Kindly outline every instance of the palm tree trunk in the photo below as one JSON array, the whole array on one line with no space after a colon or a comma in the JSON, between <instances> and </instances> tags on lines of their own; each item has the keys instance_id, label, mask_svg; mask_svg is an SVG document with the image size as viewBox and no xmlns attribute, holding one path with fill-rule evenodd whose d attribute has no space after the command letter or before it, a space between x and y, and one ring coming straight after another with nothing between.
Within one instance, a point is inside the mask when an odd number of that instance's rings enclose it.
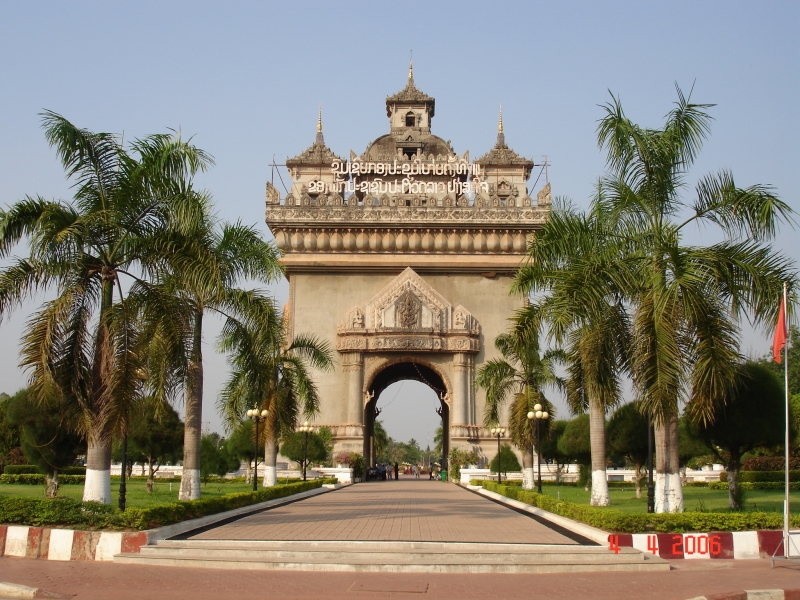
<instances>
[{"instance_id":1,"label":"palm tree trunk","mask_svg":"<svg viewBox=\"0 0 800 600\"><path fill-rule=\"evenodd\" d=\"M742 502L742 494L739 485L739 473L741 465L741 458L738 452L730 452L730 456L727 467L729 490L729 505L732 510L740 510Z\"/></svg>"},{"instance_id":2,"label":"palm tree trunk","mask_svg":"<svg viewBox=\"0 0 800 600\"><path fill-rule=\"evenodd\" d=\"M103 405L107 380L114 367L107 323L107 314L113 303L113 279L104 273L102 285L102 296L98 327L94 350L90 404L88 417L91 423L91 429L87 438L86 472L83 501L92 501L107 504L112 502L110 486L111 444L109 433L110 424Z\"/></svg>"},{"instance_id":3,"label":"palm tree trunk","mask_svg":"<svg viewBox=\"0 0 800 600\"><path fill-rule=\"evenodd\" d=\"M656 456L655 491L655 513L676 512L684 512L683 497L679 471L678 438L678 416L674 414L666 417L664 422L655 426Z\"/></svg>"},{"instance_id":4,"label":"palm tree trunk","mask_svg":"<svg viewBox=\"0 0 800 600\"><path fill-rule=\"evenodd\" d=\"M591 477L592 481L590 505L595 506L609 506L610 502L606 472L605 431L605 413L603 405L595 399L590 399L589 406L590 428L590 442L592 470Z\"/></svg>"},{"instance_id":5,"label":"palm tree trunk","mask_svg":"<svg viewBox=\"0 0 800 600\"><path fill-rule=\"evenodd\" d=\"M523 483L522 485L523 489L533 489L535 486L535 475L533 455L532 450L523 450L522 455L523 471L522 469Z\"/></svg>"},{"instance_id":6,"label":"palm tree trunk","mask_svg":"<svg viewBox=\"0 0 800 600\"><path fill-rule=\"evenodd\" d=\"M277 481L277 464L278 446L276 440L266 439L265 442L265 451L263 487L271 487L276 485Z\"/></svg>"},{"instance_id":7,"label":"palm tree trunk","mask_svg":"<svg viewBox=\"0 0 800 600\"><path fill-rule=\"evenodd\" d=\"M51 472L46 474L46 481L45 494L46 498L53 498L57 497L58 487L59 487L58 478L58 472L57 468L53 468Z\"/></svg>"},{"instance_id":8,"label":"palm tree trunk","mask_svg":"<svg viewBox=\"0 0 800 600\"><path fill-rule=\"evenodd\" d=\"M202 342L202 310L196 310L194 317L194 327L192 343L192 354L188 365L185 402L185 424L183 469L179 496L179 500L194 500L200 498L200 456L202 413L203 385Z\"/></svg>"},{"instance_id":9,"label":"palm tree trunk","mask_svg":"<svg viewBox=\"0 0 800 600\"><path fill-rule=\"evenodd\" d=\"M104 441L91 436L87 445L86 471L83 501L90 501L111 504L110 466L111 460L111 445L110 440Z\"/></svg>"}]
</instances>

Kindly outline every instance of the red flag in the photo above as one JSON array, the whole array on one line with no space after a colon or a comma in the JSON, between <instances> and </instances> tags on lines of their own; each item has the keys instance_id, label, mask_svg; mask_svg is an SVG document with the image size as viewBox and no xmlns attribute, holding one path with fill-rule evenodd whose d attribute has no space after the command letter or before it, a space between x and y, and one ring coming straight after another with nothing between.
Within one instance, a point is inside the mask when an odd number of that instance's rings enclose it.
<instances>
[{"instance_id":1,"label":"red flag","mask_svg":"<svg viewBox=\"0 0 800 600\"><path fill-rule=\"evenodd\" d=\"M781 351L786 345L787 333L785 313L785 297L781 302L776 329L773 342L773 357L775 362L780 363L782 362Z\"/></svg>"}]
</instances>

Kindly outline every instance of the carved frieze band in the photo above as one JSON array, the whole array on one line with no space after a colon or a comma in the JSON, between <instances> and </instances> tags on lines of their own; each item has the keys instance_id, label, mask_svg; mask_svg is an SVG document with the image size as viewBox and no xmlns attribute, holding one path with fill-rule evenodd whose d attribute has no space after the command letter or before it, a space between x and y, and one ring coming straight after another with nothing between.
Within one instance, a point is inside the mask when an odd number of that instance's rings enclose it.
<instances>
[{"instance_id":1,"label":"carved frieze band","mask_svg":"<svg viewBox=\"0 0 800 600\"><path fill-rule=\"evenodd\" d=\"M500 225L539 226L545 222L550 212L549 207L470 207L454 206L440 207L408 206L365 206L288 206L267 204L266 219L269 225L281 223L326 223L335 224L342 223L365 224L396 223L418 224L433 223L451 223Z\"/></svg>"},{"instance_id":2,"label":"carved frieze band","mask_svg":"<svg viewBox=\"0 0 800 600\"><path fill-rule=\"evenodd\" d=\"M533 234L529 230L515 229L488 229L470 230L448 229L377 229L355 228L332 229L312 228L282 228L271 225L277 247L284 252L330 252L387 253L392 252L415 253L462 253L477 254L490 253L523 254L526 250L528 241Z\"/></svg>"},{"instance_id":3,"label":"carved frieze band","mask_svg":"<svg viewBox=\"0 0 800 600\"><path fill-rule=\"evenodd\" d=\"M459 335L431 335L408 333L389 334L383 332L370 334L360 334L340 333L336 342L336 347L339 352L363 352L422 351L460 353L477 353L480 349L479 338L465 335L461 331Z\"/></svg>"}]
</instances>

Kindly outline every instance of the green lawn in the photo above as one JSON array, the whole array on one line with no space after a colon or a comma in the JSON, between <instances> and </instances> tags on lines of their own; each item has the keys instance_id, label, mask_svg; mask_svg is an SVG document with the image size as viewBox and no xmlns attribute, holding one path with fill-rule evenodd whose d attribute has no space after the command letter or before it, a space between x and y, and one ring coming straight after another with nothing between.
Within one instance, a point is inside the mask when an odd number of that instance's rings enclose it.
<instances>
[{"instance_id":1,"label":"green lawn","mask_svg":"<svg viewBox=\"0 0 800 600\"><path fill-rule=\"evenodd\" d=\"M148 494L145 488L145 479L135 479L127 482L127 489L126 498L128 506L144 507L150 505L177 501L180 481L173 481L171 491L169 482L155 480L153 494ZM201 485L201 491L202 497L217 497L232 493L252 491L252 485L238 482L223 484L210 482L206 485ZM44 485L0 484L0 495L22 497L33 497L40 498L44 497ZM66 497L81 500L84 488L83 484L60 485L59 492L59 497ZM111 486L113 501L113 505L118 505L119 479L112 479Z\"/></svg>"},{"instance_id":2,"label":"green lawn","mask_svg":"<svg viewBox=\"0 0 800 600\"><path fill-rule=\"evenodd\" d=\"M683 487L685 510L690 511L708 512L729 511L728 490L712 490L700 487ZM783 512L784 492L777 490L745 491L745 511ZM611 507L627 513L646 513L647 509L646 487L642 486L642 499L636 499L635 488L633 486L624 488L610 487ZM589 504L591 493L581 488L570 486L562 486L543 484L543 494L571 502ZM800 514L800 492L791 492L790 497L790 505L792 514Z\"/></svg>"}]
</instances>

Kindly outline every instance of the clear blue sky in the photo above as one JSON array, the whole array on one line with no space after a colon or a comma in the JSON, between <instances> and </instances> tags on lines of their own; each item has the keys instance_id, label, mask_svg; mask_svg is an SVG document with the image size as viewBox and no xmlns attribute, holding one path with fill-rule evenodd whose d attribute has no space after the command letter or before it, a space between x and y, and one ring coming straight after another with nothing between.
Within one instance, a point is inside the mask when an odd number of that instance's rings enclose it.
<instances>
[{"instance_id":1,"label":"clear blue sky","mask_svg":"<svg viewBox=\"0 0 800 600\"><path fill-rule=\"evenodd\" d=\"M59 112L78 125L97 131L124 132L126 139L177 127L215 157L218 165L200 181L215 197L221 217L256 224L264 233L264 185L270 176L269 161L298 154L313 142L318 104L323 104L325 141L340 155L363 150L369 141L388 131L383 99L404 86L409 54L413 48L416 84L437 100L433 131L475 157L495 143L498 104L502 102L507 143L519 153L537 160L548 154L553 192L584 206L604 163L593 133L609 90L620 96L627 113L640 124L658 126L675 97L675 81L687 91L694 85L694 100L718 104L712 133L694 173L730 167L740 185L771 184L795 209L800 191L800 81L799 2L527 2L523 3L433 2L425 4L280 2L3 2L0 7L0 205L10 204L28 194L69 199L71 190L42 134L38 114L44 108ZM436 418L430 399L409 383L385 413L388 432L399 439L431 440ZM21 310L0 326L0 390L11 392L25 384L17 367L17 341L27 313ZM226 375L225 360L213 354L213 336L208 334L205 420L220 429L212 403ZM761 355L768 345L763 336L747 332L743 351ZM798 255L797 233L785 232L776 243L789 254ZM699 231L695 241L709 242L710 233ZM274 291L285 298L285 284Z\"/></svg>"}]
</instances>

